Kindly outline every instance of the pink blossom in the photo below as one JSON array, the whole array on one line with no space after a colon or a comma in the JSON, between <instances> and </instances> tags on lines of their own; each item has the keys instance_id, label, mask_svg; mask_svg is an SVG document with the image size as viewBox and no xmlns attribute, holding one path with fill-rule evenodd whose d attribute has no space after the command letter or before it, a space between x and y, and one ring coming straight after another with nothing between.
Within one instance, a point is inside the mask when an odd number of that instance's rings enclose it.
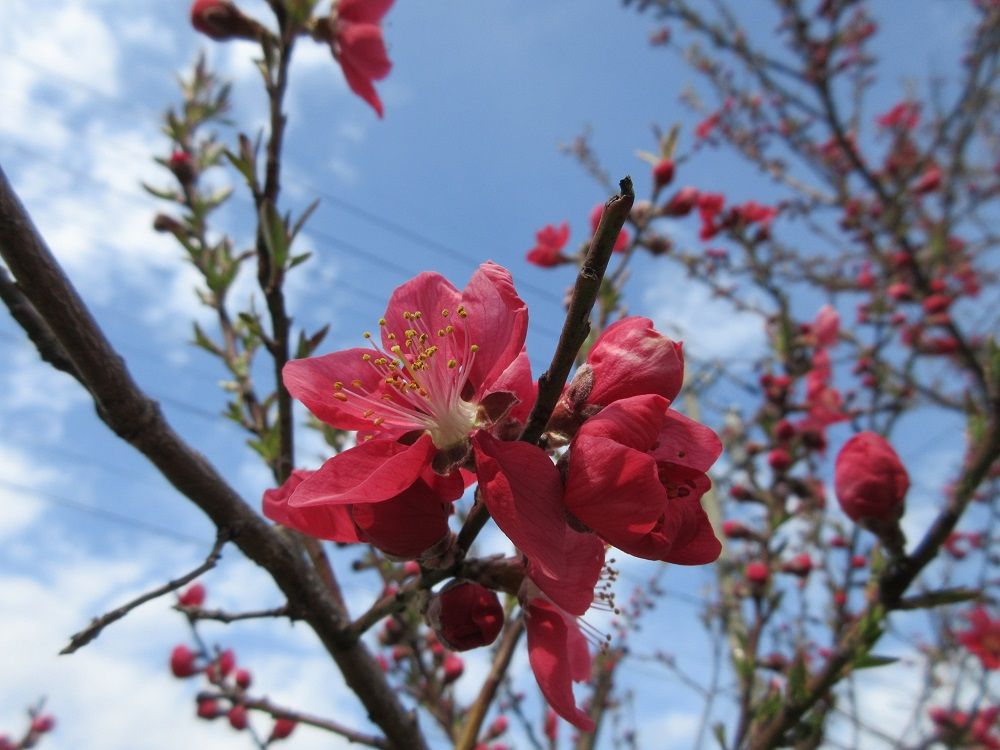
<instances>
[{"instance_id":1,"label":"pink blossom","mask_svg":"<svg viewBox=\"0 0 1000 750\"><path fill-rule=\"evenodd\" d=\"M270 517L310 534L340 541L356 541L364 537L376 544L405 542L400 535L411 521L421 531L420 547L436 528L446 533L446 516L433 505L460 498L466 482L457 468L470 455L470 438L478 431L525 421L535 394L524 344L528 310L516 293L509 272L494 263L484 263L461 293L439 274L423 273L396 289L380 322L380 345L367 333L371 349L356 348L287 363L284 372L285 385L320 419L335 428L359 431L359 445L329 459L321 468L290 488L285 499L272 495ZM412 556L414 549L386 550L395 555Z\"/></svg>"},{"instance_id":2,"label":"pink blossom","mask_svg":"<svg viewBox=\"0 0 1000 750\"><path fill-rule=\"evenodd\" d=\"M348 85L352 91L373 107L379 117L383 117L383 107L373 83L386 78L392 67L386 49L381 26L382 19L392 6L395 0L339 0L327 39L335 58L339 61Z\"/></svg>"},{"instance_id":3,"label":"pink blossom","mask_svg":"<svg viewBox=\"0 0 1000 750\"><path fill-rule=\"evenodd\" d=\"M956 633L957 640L968 650L979 658L984 670L1000 670L1000 618L994 619L983 606L978 606L965 615L971 629Z\"/></svg>"},{"instance_id":4,"label":"pink blossom","mask_svg":"<svg viewBox=\"0 0 1000 750\"><path fill-rule=\"evenodd\" d=\"M667 408L668 401L660 395L639 395L615 401L583 424L572 441L564 501L567 512L611 545L637 557L691 565L713 562L722 550L699 500L712 484L705 473L721 453L721 442L712 430Z\"/></svg>"},{"instance_id":5,"label":"pink blossom","mask_svg":"<svg viewBox=\"0 0 1000 750\"><path fill-rule=\"evenodd\" d=\"M542 267L551 267L567 261L566 257L561 253L569 239L570 231L568 223L564 221L558 228L551 224L544 227L536 233L536 245L526 254L526 260L530 263Z\"/></svg>"},{"instance_id":6,"label":"pink blossom","mask_svg":"<svg viewBox=\"0 0 1000 750\"><path fill-rule=\"evenodd\" d=\"M881 127L887 129L892 129L897 128L903 130L911 130L917 127L920 117L920 109L919 105L913 102L904 101L895 105L889 110L876 118L876 123Z\"/></svg>"}]
</instances>

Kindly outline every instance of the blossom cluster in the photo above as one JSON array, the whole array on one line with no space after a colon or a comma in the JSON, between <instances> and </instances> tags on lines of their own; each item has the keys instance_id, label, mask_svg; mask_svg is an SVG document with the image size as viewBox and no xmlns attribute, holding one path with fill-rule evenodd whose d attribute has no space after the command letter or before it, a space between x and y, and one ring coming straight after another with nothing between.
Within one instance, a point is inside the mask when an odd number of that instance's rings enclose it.
<instances>
[{"instance_id":1,"label":"blossom cluster","mask_svg":"<svg viewBox=\"0 0 1000 750\"><path fill-rule=\"evenodd\" d=\"M576 621L592 604L609 545L640 558L692 565L714 562L722 548L699 501L711 485L706 473L722 451L716 433L671 408L683 381L683 348L655 330L648 319L630 316L610 325L597 340L560 399L547 427L545 448L519 439L538 395L525 346L528 312L507 270L489 261L481 265L461 292L437 273L423 273L394 290L376 334L363 333L369 345L287 363L284 384L316 417L336 429L356 431L356 445L330 458L317 471L296 471L282 487L264 493L264 512L270 519L313 536L342 543L368 543L393 558L417 560L424 569L449 567L465 554L449 524L456 503L474 483L479 500L519 552L500 564L505 574L485 576L479 581L453 581L434 598L427 617L443 642L457 650L486 645L498 636L505 617L495 590L516 594L524 611L530 663L544 695L555 712L583 730L593 729L593 721L575 703L571 683L589 678L589 646Z\"/></svg>"}]
</instances>

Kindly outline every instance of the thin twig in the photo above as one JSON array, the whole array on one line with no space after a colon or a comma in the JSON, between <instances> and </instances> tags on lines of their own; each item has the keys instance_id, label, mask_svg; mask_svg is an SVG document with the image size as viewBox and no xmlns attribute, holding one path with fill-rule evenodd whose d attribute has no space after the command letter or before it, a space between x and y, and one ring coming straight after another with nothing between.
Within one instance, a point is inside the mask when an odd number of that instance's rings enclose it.
<instances>
[{"instance_id":1,"label":"thin twig","mask_svg":"<svg viewBox=\"0 0 1000 750\"><path fill-rule=\"evenodd\" d=\"M268 609L233 613L218 609L211 610L199 608L184 607L179 605L174 608L181 611L193 621L210 620L228 624L232 622L255 619L280 618L298 619L291 608L287 605Z\"/></svg>"},{"instance_id":2,"label":"thin twig","mask_svg":"<svg viewBox=\"0 0 1000 750\"><path fill-rule=\"evenodd\" d=\"M458 739L453 750L473 750L483 723L509 665L518 642L524 630L524 614L520 613L504 628L504 635L496 653L489 674L484 682L474 703L468 710Z\"/></svg>"},{"instance_id":3,"label":"thin twig","mask_svg":"<svg viewBox=\"0 0 1000 750\"><path fill-rule=\"evenodd\" d=\"M190 572L142 595L123 605L93 620L88 627L72 636L69 644L59 652L62 656L74 653L97 638L104 628L122 618L134 609L143 604L180 588L216 566L221 556L221 550L230 539L220 531L212 550L203 563Z\"/></svg>"}]
</instances>

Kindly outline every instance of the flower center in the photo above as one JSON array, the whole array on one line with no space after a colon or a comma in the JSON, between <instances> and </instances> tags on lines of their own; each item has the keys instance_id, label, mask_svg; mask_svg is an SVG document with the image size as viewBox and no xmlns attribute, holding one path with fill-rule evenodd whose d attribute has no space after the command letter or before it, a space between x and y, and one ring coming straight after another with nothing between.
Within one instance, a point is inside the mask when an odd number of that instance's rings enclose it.
<instances>
[{"instance_id":1,"label":"flower center","mask_svg":"<svg viewBox=\"0 0 1000 750\"><path fill-rule=\"evenodd\" d=\"M479 346L467 340L465 321L469 314L461 304L453 313L448 309L441 309L439 325L430 325L421 311L405 311L402 316L405 328L400 331L389 330L386 318L378 320L387 351L375 343L370 332L363 334L374 350L361 357L379 376L377 387L366 390L359 379L349 385L336 381L334 398L361 407L363 417L370 420L375 428L397 428L426 430L439 450L451 447L465 440L477 423L477 405L462 398Z\"/></svg>"}]
</instances>

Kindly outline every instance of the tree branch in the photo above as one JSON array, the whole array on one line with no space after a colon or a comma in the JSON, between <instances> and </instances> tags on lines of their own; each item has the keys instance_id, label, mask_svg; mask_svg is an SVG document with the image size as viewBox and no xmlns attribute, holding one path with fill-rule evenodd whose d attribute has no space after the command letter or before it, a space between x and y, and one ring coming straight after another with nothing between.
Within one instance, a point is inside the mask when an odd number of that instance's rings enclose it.
<instances>
[{"instance_id":1,"label":"tree branch","mask_svg":"<svg viewBox=\"0 0 1000 750\"><path fill-rule=\"evenodd\" d=\"M342 672L347 683L364 704L372 721L381 727L394 747L421 750L427 747L415 717L406 711L365 645L346 635L347 615L332 599L314 570L269 525L249 507L207 460L181 439L165 419L156 404L136 385L119 354L114 350L43 241L0 168L0 253L24 294L75 367L79 379L92 396L101 418L112 430L146 456L177 489L195 503L250 559L267 570L289 601L300 610Z\"/></svg>"},{"instance_id":2,"label":"tree branch","mask_svg":"<svg viewBox=\"0 0 1000 750\"><path fill-rule=\"evenodd\" d=\"M68 645L60 651L60 655L72 654L98 637L105 627L122 618L134 609L143 604L180 588L216 566L221 556L221 550L229 540L226 536L220 533L211 552L202 564L190 572L138 597L131 601L93 620L87 628L73 635Z\"/></svg>"}]
</instances>

